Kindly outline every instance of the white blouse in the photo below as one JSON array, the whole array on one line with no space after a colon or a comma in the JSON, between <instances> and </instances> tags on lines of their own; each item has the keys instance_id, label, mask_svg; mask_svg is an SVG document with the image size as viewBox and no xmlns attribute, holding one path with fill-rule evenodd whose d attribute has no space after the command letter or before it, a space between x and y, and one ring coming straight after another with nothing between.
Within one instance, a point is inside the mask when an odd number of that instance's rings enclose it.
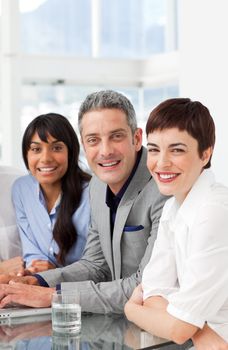
<instances>
[{"instance_id":1,"label":"white blouse","mask_svg":"<svg viewBox=\"0 0 228 350\"><path fill-rule=\"evenodd\" d=\"M168 300L167 312L177 318L201 328L206 321L212 328L216 328L216 324L228 323L228 187L215 183L213 173L209 170L204 170L180 207L174 197L170 199L165 204L161 218L157 237L151 258L143 273L142 280L144 295L144 300L149 297L159 295Z\"/></svg>"}]
</instances>

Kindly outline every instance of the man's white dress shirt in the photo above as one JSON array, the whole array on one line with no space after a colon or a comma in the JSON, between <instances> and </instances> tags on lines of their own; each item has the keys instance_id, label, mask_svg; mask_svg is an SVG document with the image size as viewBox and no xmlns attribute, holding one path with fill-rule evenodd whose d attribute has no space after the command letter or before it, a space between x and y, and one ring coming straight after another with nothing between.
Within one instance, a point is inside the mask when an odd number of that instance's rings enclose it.
<instances>
[{"instance_id":1,"label":"man's white dress shirt","mask_svg":"<svg viewBox=\"0 0 228 350\"><path fill-rule=\"evenodd\" d=\"M144 294L144 300L149 297L159 295L168 300L167 312L177 318L201 328L207 322L213 329L224 328L222 324L228 324L228 188L215 182L213 174L210 170L204 170L181 205L180 206L174 197L168 200L163 209L157 237L151 258L143 273L142 282ZM228 338L228 332L225 337Z\"/></svg>"}]
</instances>

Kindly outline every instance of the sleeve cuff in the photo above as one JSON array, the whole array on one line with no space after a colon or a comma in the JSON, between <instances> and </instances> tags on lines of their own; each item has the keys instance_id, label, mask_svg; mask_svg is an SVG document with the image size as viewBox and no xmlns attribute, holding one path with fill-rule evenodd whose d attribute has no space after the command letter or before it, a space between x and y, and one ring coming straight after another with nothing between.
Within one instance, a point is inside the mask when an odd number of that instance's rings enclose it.
<instances>
[{"instance_id":1,"label":"sleeve cuff","mask_svg":"<svg viewBox=\"0 0 228 350\"><path fill-rule=\"evenodd\" d=\"M61 291L61 284L57 284L56 287L56 291Z\"/></svg>"},{"instance_id":2,"label":"sleeve cuff","mask_svg":"<svg viewBox=\"0 0 228 350\"><path fill-rule=\"evenodd\" d=\"M203 320L196 316L194 316L191 314L187 312L185 312L177 308L171 304L168 304L167 308L167 312L171 315L181 320L191 324L201 329L202 329L205 323L205 320Z\"/></svg>"},{"instance_id":3,"label":"sleeve cuff","mask_svg":"<svg viewBox=\"0 0 228 350\"><path fill-rule=\"evenodd\" d=\"M38 281L40 286L47 287L49 287L48 283L45 281L43 277L42 278L39 274L35 274L33 275Z\"/></svg>"}]
</instances>

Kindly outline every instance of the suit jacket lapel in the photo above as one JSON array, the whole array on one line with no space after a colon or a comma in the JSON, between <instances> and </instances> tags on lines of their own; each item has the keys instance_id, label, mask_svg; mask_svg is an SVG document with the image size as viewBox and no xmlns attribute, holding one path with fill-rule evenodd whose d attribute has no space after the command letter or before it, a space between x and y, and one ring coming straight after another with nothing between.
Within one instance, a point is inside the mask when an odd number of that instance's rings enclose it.
<instances>
[{"instance_id":1,"label":"suit jacket lapel","mask_svg":"<svg viewBox=\"0 0 228 350\"><path fill-rule=\"evenodd\" d=\"M119 279L121 276L121 238L127 218L132 206L134 201L130 200L124 205L119 204L119 205L115 220L115 225L113 233L113 257L114 267L115 279Z\"/></svg>"},{"instance_id":2,"label":"suit jacket lapel","mask_svg":"<svg viewBox=\"0 0 228 350\"><path fill-rule=\"evenodd\" d=\"M147 182L150 180L151 176L146 166L146 151L144 147L143 148L142 155L137 169L127 189L122 198L117 211L115 221L115 225L113 235L113 257L115 277L116 279L121 278L121 239L128 216L136 197L137 197L139 192L143 189Z\"/></svg>"}]
</instances>

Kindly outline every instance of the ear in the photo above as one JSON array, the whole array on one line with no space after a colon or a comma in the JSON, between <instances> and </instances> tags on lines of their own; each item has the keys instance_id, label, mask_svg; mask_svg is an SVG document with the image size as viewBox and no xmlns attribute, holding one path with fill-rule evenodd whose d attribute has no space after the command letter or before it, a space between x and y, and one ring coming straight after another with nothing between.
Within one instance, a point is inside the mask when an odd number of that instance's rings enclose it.
<instances>
[{"instance_id":1,"label":"ear","mask_svg":"<svg viewBox=\"0 0 228 350\"><path fill-rule=\"evenodd\" d=\"M136 145L136 151L139 151L141 149L142 143L142 130L141 128L137 128L134 134L133 140L134 142L135 147Z\"/></svg>"},{"instance_id":2,"label":"ear","mask_svg":"<svg viewBox=\"0 0 228 350\"><path fill-rule=\"evenodd\" d=\"M205 166L209 161L212 155L213 151L213 147L210 147L204 151L203 152L202 158L204 165Z\"/></svg>"}]
</instances>

